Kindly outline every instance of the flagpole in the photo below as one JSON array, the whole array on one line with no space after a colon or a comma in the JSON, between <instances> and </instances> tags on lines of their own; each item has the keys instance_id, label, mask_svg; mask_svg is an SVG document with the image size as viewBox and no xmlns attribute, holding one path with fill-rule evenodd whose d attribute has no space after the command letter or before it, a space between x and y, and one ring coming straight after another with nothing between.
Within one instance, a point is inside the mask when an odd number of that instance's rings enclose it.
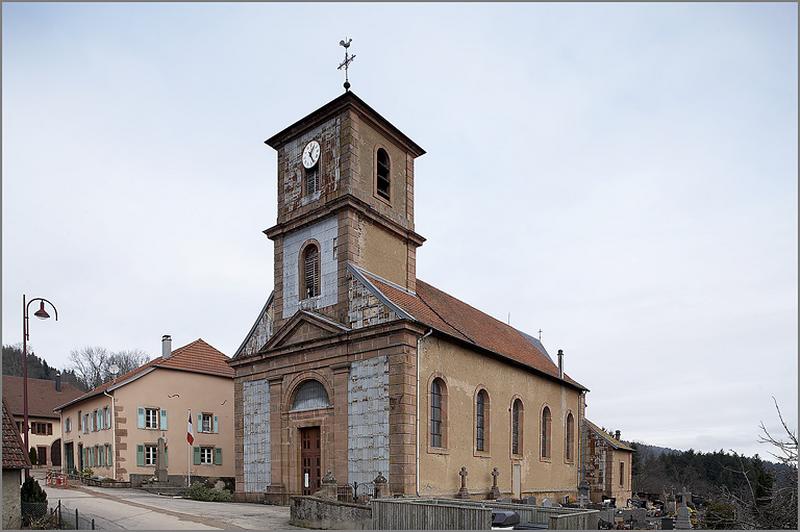
<instances>
[{"instance_id":1,"label":"flagpole","mask_svg":"<svg viewBox=\"0 0 800 532\"><path fill-rule=\"evenodd\" d=\"M187 451L187 466L188 466L187 470L188 472L187 487L191 488L191 473L192 451L192 444L187 440L187 444L189 444L189 447ZM191 409L189 409L188 414L189 425L192 419Z\"/></svg>"}]
</instances>

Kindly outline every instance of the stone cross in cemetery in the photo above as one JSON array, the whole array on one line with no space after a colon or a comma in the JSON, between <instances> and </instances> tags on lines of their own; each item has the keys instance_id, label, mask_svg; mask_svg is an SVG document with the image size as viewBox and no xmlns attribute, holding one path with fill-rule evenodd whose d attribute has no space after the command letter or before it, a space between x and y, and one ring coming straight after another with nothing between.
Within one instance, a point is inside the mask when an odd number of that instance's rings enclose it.
<instances>
[{"instance_id":1,"label":"stone cross in cemetery","mask_svg":"<svg viewBox=\"0 0 800 532\"><path fill-rule=\"evenodd\" d=\"M688 506L691 501L691 493L687 491L686 487L684 485L683 489L680 494L681 500L681 505Z\"/></svg>"},{"instance_id":2,"label":"stone cross in cemetery","mask_svg":"<svg viewBox=\"0 0 800 532\"><path fill-rule=\"evenodd\" d=\"M456 493L456 498L465 499L469 498L469 494L466 487L466 478L468 474L466 467L462 466L458 474L461 476L461 486L457 494Z\"/></svg>"},{"instance_id":3,"label":"stone cross in cemetery","mask_svg":"<svg viewBox=\"0 0 800 532\"><path fill-rule=\"evenodd\" d=\"M491 489L488 495L487 494L487 499L491 499L494 500L499 498L501 494L498 485L498 478L500 473L495 466L492 470L491 474L493 481Z\"/></svg>"}]
</instances>

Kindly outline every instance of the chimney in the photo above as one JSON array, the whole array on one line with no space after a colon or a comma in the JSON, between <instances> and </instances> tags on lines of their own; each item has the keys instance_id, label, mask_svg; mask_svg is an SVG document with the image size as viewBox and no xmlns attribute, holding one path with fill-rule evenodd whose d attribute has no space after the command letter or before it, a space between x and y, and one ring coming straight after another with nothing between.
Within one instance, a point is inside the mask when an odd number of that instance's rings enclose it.
<instances>
[{"instance_id":1,"label":"chimney","mask_svg":"<svg viewBox=\"0 0 800 532\"><path fill-rule=\"evenodd\" d=\"M615 433L615 439L620 440L621 438L621 432L620 430L616 430Z\"/></svg>"},{"instance_id":2,"label":"chimney","mask_svg":"<svg viewBox=\"0 0 800 532\"><path fill-rule=\"evenodd\" d=\"M563 359L564 355L563 350L559 349L557 354L558 360L558 372L559 378L563 379L564 374L563 363Z\"/></svg>"},{"instance_id":3,"label":"chimney","mask_svg":"<svg viewBox=\"0 0 800 532\"><path fill-rule=\"evenodd\" d=\"M58 393L62 390L62 379L61 374L62 373L58 372L55 375L55 380L54 378L55 384L55 389Z\"/></svg>"},{"instance_id":4,"label":"chimney","mask_svg":"<svg viewBox=\"0 0 800 532\"><path fill-rule=\"evenodd\" d=\"M171 340L171 335L162 335L162 359L168 359L172 355Z\"/></svg>"}]
</instances>

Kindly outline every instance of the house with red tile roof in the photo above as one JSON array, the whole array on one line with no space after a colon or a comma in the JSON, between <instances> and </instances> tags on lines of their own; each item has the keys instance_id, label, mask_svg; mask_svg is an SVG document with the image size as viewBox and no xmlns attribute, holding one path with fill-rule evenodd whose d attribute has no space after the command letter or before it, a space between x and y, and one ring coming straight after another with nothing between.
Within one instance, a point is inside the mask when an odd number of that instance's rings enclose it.
<instances>
[{"instance_id":1,"label":"house with red tile roof","mask_svg":"<svg viewBox=\"0 0 800 532\"><path fill-rule=\"evenodd\" d=\"M2 529L19 529L21 525L21 497L20 488L22 480L22 471L31 467L27 452L25 452L18 428L4 397L2 403L3 416L2 427L2 462L3 514Z\"/></svg>"},{"instance_id":2,"label":"house with red tile roof","mask_svg":"<svg viewBox=\"0 0 800 532\"><path fill-rule=\"evenodd\" d=\"M94 475L138 485L157 476L157 465L163 465L166 471L164 480L178 486L187 484L189 474L194 478L234 478L233 453L233 371L228 364L228 357L200 338L173 351L171 336L162 337L162 355L79 396L56 407L64 428L63 435L64 471L79 471L91 469ZM187 437L190 422L193 442L189 443Z\"/></svg>"},{"instance_id":3,"label":"house with red tile roof","mask_svg":"<svg viewBox=\"0 0 800 532\"><path fill-rule=\"evenodd\" d=\"M28 378L28 406L29 446L36 451L36 466L61 467L62 428L59 417L54 411L57 406L82 395L83 391L70 383L63 383L58 375L54 380ZM18 428L20 434L24 434L24 416L23 377L3 375L3 397Z\"/></svg>"},{"instance_id":4,"label":"house with red tile roof","mask_svg":"<svg viewBox=\"0 0 800 532\"><path fill-rule=\"evenodd\" d=\"M277 151L278 223L264 232L274 243L274 289L230 363L235 370L236 446L236 497L240 500L284 501L290 495L315 493L324 474L330 470L338 483L370 485L376 479L387 479L391 494L475 498L532 496L557 502L576 498L583 456L579 441L587 388L565 372L563 351L552 357L539 340L416 278L416 251L426 240L416 232L414 218L414 162L425 150L349 90L265 141ZM462 489L462 466L467 469L466 486Z\"/></svg>"}]
</instances>

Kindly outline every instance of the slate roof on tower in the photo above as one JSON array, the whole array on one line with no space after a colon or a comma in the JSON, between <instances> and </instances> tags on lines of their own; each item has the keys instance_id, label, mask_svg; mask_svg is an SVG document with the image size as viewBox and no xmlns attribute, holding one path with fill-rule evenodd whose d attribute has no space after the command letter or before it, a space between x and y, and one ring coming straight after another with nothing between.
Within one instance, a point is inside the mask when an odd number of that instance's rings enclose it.
<instances>
[{"instance_id":1,"label":"slate roof on tower","mask_svg":"<svg viewBox=\"0 0 800 532\"><path fill-rule=\"evenodd\" d=\"M131 382L158 368L174 370L233 378L235 372L227 363L230 359L224 354L201 339L197 339L189 344L174 350L169 358L158 357L127 373L122 375L111 381L106 382L75 399L57 407L56 411L68 406L112 390Z\"/></svg>"}]
</instances>

